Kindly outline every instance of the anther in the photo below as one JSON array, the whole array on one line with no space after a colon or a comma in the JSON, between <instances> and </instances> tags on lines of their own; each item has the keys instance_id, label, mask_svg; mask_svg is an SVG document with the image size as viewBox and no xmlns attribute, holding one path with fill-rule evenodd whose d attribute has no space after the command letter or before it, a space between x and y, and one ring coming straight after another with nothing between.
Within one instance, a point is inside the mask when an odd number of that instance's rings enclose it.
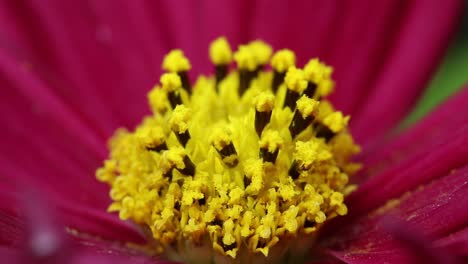
<instances>
[{"instance_id":1,"label":"anther","mask_svg":"<svg viewBox=\"0 0 468 264\"><path fill-rule=\"evenodd\" d=\"M257 69L258 65L255 55L252 49L248 46L240 45L238 51L236 51L234 55L234 59L236 60L239 71L239 94L241 97L249 87L251 82L255 76L255 70Z\"/></svg>"},{"instance_id":2,"label":"anther","mask_svg":"<svg viewBox=\"0 0 468 264\"><path fill-rule=\"evenodd\" d=\"M181 173L185 175L192 176L195 174L195 165L188 156L183 148L177 147L169 150L163 153L163 165L166 164L164 167L169 169L165 169L166 174L171 170L175 168Z\"/></svg>"},{"instance_id":3,"label":"anther","mask_svg":"<svg viewBox=\"0 0 468 264\"><path fill-rule=\"evenodd\" d=\"M270 122L272 111L274 107L274 99L275 99L273 95L268 93L262 93L256 97L255 100L255 111L256 109L255 116L255 128L258 136L260 137L262 132L266 125Z\"/></svg>"},{"instance_id":4,"label":"anther","mask_svg":"<svg viewBox=\"0 0 468 264\"><path fill-rule=\"evenodd\" d=\"M272 47L263 41L259 40L254 40L256 41L253 41L248 44L251 49L253 50L256 57L257 63L257 67L254 71L254 77L258 76L258 74L264 67L268 62L272 53Z\"/></svg>"},{"instance_id":5,"label":"anther","mask_svg":"<svg viewBox=\"0 0 468 264\"><path fill-rule=\"evenodd\" d=\"M182 87L186 90L188 94L191 94L192 92L192 90L190 82L187 71L181 71L177 73L180 78L182 83Z\"/></svg>"},{"instance_id":6,"label":"anther","mask_svg":"<svg viewBox=\"0 0 468 264\"><path fill-rule=\"evenodd\" d=\"M316 132L316 137L325 139L326 142L329 142L335 135L336 134L332 131L325 125L321 123L317 123L314 125L314 129Z\"/></svg>"},{"instance_id":7,"label":"anther","mask_svg":"<svg viewBox=\"0 0 468 264\"><path fill-rule=\"evenodd\" d=\"M161 76L160 80L162 85L162 89L166 91L170 104L173 109L178 105L182 105L182 101L180 96L180 92L179 90L182 84L180 78L177 74L173 73L166 73Z\"/></svg>"},{"instance_id":8,"label":"anther","mask_svg":"<svg viewBox=\"0 0 468 264\"><path fill-rule=\"evenodd\" d=\"M182 50L176 49L169 52L165 57L163 61L163 69L168 72L175 73L180 77L182 86L187 92L187 93L191 94L191 87L187 72L191 69L191 65L189 60L185 56Z\"/></svg>"},{"instance_id":9,"label":"anther","mask_svg":"<svg viewBox=\"0 0 468 264\"><path fill-rule=\"evenodd\" d=\"M285 77L285 81L288 89L287 90L285 99L284 103L284 107L288 107L292 110L296 109L295 108L295 104L301 93L303 92L307 85L307 81L304 79L304 75L303 71L294 67L290 67L287 72Z\"/></svg>"},{"instance_id":10,"label":"anther","mask_svg":"<svg viewBox=\"0 0 468 264\"><path fill-rule=\"evenodd\" d=\"M152 151L159 152L163 150L167 150L167 146L165 140L165 134L162 128L160 127L154 127L152 128L146 127L136 131L136 135L143 145L148 151Z\"/></svg>"},{"instance_id":11,"label":"anther","mask_svg":"<svg viewBox=\"0 0 468 264\"><path fill-rule=\"evenodd\" d=\"M232 53L231 48L225 37L220 37L213 41L210 46L209 51L210 58L212 62L215 66L215 75L216 87L218 88L219 83L227 76L229 64L232 62Z\"/></svg>"},{"instance_id":12,"label":"anther","mask_svg":"<svg viewBox=\"0 0 468 264\"><path fill-rule=\"evenodd\" d=\"M303 95L297 102L297 108L295 112L292 120L289 127L289 130L293 139L301 132L307 128L311 124L314 119L314 115L313 114L315 110L318 106L318 101L309 98Z\"/></svg>"},{"instance_id":13,"label":"anther","mask_svg":"<svg viewBox=\"0 0 468 264\"><path fill-rule=\"evenodd\" d=\"M304 91L304 95L308 96L310 98L314 98L315 93L317 89L317 86L315 82L309 81L308 82L306 89Z\"/></svg>"},{"instance_id":14,"label":"anther","mask_svg":"<svg viewBox=\"0 0 468 264\"><path fill-rule=\"evenodd\" d=\"M284 141L283 140L277 131L270 130L266 130L262 137L262 138L259 143L260 147L259 157L263 159L265 161L263 162L268 162L275 163L280 149Z\"/></svg>"},{"instance_id":15,"label":"anther","mask_svg":"<svg viewBox=\"0 0 468 264\"><path fill-rule=\"evenodd\" d=\"M185 175L192 176L195 174L195 166L194 164L188 156L186 155L183 159L184 164L184 168L182 169L177 168L178 171Z\"/></svg>"},{"instance_id":16,"label":"anther","mask_svg":"<svg viewBox=\"0 0 468 264\"><path fill-rule=\"evenodd\" d=\"M315 126L316 132L316 136L320 138L324 138L327 143L331 138L332 138L338 133L342 131L347 125L349 121L350 116L344 116L341 112L337 111L329 114L325 116L322 121Z\"/></svg>"},{"instance_id":17,"label":"anther","mask_svg":"<svg viewBox=\"0 0 468 264\"><path fill-rule=\"evenodd\" d=\"M217 129L213 134L212 139L212 143L214 147L220 155L224 163L230 167L234 167L238 165L238 156L235 148L232 141L229 131L221 129Z\"/></svg>"},{"instance_id":18,"label":"anther","mask_svg":"<svg viewBox=\"0 0 468 264\"><path fill-rule=\"evenodd\" d=\"M170 116L169 123L170 125L172 130L176 136L179 141L181 145L185 147L187 143L190 138L190 134L188 130L188 123L190 119L191 113L191 112L188 108L183 105L178 105L174 110L171 117Z\"/></svg>"},{"instance_id":19,"label":"anther","mask_svg":"<svg viewBox=\"0 0 468 264\"><path fill-rule=\"evenodd\" d=\"M307 88L305 92L310 98L315 98L313 97L320 98L326 96L333 90L334 82L330 79L332 71L333 73L333 68L322 63L319 59L316 58L311 60L305 65L304 70L305 78L309 83Z\"/></svg>"},{"instance_id":20,"label":"anther","mask_svg":"<svg viewBox=\"0 0 468 264\"><path fill-rule=\"evenodd\" d=\"M286 76L286 71L291 67L295 65L295 55L292 51L287 49L283 49L276 52L273 56L271 60L271 65L273 69L273 73L272 88L273 93L276 93L279 86L284 82L285 74Z\"/></svg>"}]
</instances>

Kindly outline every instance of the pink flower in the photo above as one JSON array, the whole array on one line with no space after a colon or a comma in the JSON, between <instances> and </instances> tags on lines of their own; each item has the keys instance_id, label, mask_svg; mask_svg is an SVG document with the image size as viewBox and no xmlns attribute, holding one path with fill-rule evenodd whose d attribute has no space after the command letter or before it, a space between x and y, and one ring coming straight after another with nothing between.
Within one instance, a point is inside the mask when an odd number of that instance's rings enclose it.
<instances>
[{"instance_id":1,"label":"pink flower","mask_svg":"<svg viewBox=\"0 0 468 264\"><path fill-rule=\"evenodd\" d=\"M8 263L34 261L88 263L164 263L126 243L142 244L146 240L133 226L104 211L110 202L107 187L95 181L94 172L107 155L105 142L117 127L134 127L147 111L145 95L159 78L161 57L174 47L183 49L193 64L192 76L212 72L206 50L209 42L219 35L226 35L234 46L259 37L267 41L276 49L289 48L296 52L299 66L312 57L319 57L335 68L336 91L332 97L335 106L353 117L351 129L364 151L360 157L365 169L358 175L362 182L358 190L348 197L349 215L332 222L322 234L317 246L327 255L326 260L353 263L409 262L414 261L455 262L468 254L468 234L466 226L468 219L468 150L465 146L468 142L468 89L463 90L409 130L393 136L390 131L407 113L434 71L454 30L462 8L461 0L434 1L369 1L338 3L332 1L289 3L270 1L195 2L111 1L69 2L57 1L5 2L0 5L0 109L2 122L0 168L0 257Z\"/></svg>"}]
</instances>

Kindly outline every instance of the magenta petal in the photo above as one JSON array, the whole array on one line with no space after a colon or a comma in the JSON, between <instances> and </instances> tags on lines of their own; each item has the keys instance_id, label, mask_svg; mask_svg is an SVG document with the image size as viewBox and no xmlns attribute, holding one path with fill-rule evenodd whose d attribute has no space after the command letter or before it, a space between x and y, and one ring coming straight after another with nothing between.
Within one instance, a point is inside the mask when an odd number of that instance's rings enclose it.
<instances>
[{"instance_id":1,"label":"magenta petal","mask_svg":"<svg viewBox=\"0 0 468 264\"><path fill-rule=\"evenodd\" d=\"M402 239L396 232L392 237L385 228L384 220L389 216L395 217L407 225L408 230L412 230L416 233L421 232L423 236L433 241L463 227L468 219L468 195L468 180L468 165L453 172L446 176L405 195L370 214L362 216L354 221L350 221L342 228L337 228L334 236L327 239L334 249L333 254L348 263L379 263L384 261L401 263L407 261L410 256L407 251L407 245L397 240ZM436 243L430 243L431 247L438 247Z\"/></svg>"},{"instance_id":2,"label":"magenta petal","mask_svg":"<svg viewBox=\"0 0 468 264\"><path fill-rule=\"evenodd\" d=\"M401 162L415 154L422 151L430 151L439 143L450 139L450 135L459 128L468 122L468 108L465 107L468 100L468 85L459 92L450 98L419 122L409 129L394 137L386 142L380 142L372 147L365 148L361 156L359 161L364 163L364 170L362 173L366 178L372 176Z\"/></svg>"},{"instance_id":3,"label":"magenta petal","mask_svg":"<svg viewBox=\"0 0 468 264\"><path fill-rule=\"evenodd\" d=\"M3 150L0 154L0 169L2 178L10 178L22 182L40 182L42 187L55 193L61 194L63 199L72 199L94 207L103 208L108 204L108 198L103 184L98 184L94 177L94 172L104 155L103 141L84 123L80 116L73 112L49 89L26 68L14 62L4 54L0 53L0 84L3 88L0 97L0 109L2 122L9 125L3 131L0 140Z\"/></svg>"},{"instance_id":4,"label":"magenta petal","mask_svg":"<svg viewBox=\"0 0 468 264\"><path fill-rule=\"evenodd\" d=\"M392 165L386 168L362 184L358 190L349 197L348 203L352 209L352 215L365 212L381 205L386 201L433 179L444 175L468 162L468 149L464 147L468 142L468 123L466 123L467 107L462 107L468 96L468 90L463 92L435 112L433 117L429 117L400 138L388 147L383 147L382 154L378 152L374 155L385 161L385 157L392 159L396 155L396 162L388 162ZM399 155L404 156L400 160ZM368 169L372 172L372 166Z\"/></svg>"},{"instance_id":5,"label":"magenta petal","mask_svg":"<svg viewBox=\"0 0 468 264\"><path fill-rule=\"evenodd\" d=\"M438 248L443 248L449 252L450 252L455 255L461 255L468 256L468 226L462 229L448 235L434 242L434 245Z\"/></svg>"},{"instance_id":6,"label":"magenta petal","mask_svg":"<svg viewBox=\"0 0 468 264\"><path fill-rule=\"evenodd\" d=\"M410 158L391 168L373 177L361 185L357 191L349 196L348 203L351 211L353 215L364 213L375 208L375 207L380 206L388 200L399 196L405 192L410 190L433 179L444 175L468 162L468 149L464 147L468 144L468 124L453 133L447 141L434 146L433 150L419 152Z\"/></svg>"},{"instance_id":7,"label":"magenta petal","mask_svg":"<svg viewBox=\"0 0 468 264\"><path fill-rule=\"evenodd\" d=\"M441 2L434 0L422 3L418 2L412 2L406 11L405 17L402 21L398 36L387 56L383 59L385 63L382 68L374 83L375 89L369 91L355 117L355 121L352 125L352 129L359 142L368 142L371 138L383 133L394 126L400 119L406 115L435 70L438 62L440 61L462 12L463 8L463 2L454 0ZM428 24L430 20L436 22Z\"/></svg>"}]
</instances>

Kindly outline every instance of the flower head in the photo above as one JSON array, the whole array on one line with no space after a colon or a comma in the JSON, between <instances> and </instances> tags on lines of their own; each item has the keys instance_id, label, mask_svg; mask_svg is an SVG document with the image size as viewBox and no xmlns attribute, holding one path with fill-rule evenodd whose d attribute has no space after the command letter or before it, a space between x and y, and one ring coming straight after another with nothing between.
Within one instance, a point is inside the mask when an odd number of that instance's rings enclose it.
<instances>
[{"instance_id":1,"label":"flower head","mask_svg":"<svg viewBox=\"0 0 468 264\"><path fill-rule=\"evenodd\" d=\"M170 51L162 65L169 72L161 75L161 83L148 93L149 103L153 111L133 132L119 129L110 142L110 157L97 172L97 178L110 184L113 202L108 210L118 212L121 219L130 219L145 229L154 240L154 251L179 254L189 261L190 255L186 256L191 249L203 246L220 256L238 260L244 255L260 253L271 262L281 260L281 254L272 254L271 250L289 251L287 241L299 236L313 236L327 220L348 213L343 199L354 187L347 182L357 166L350 161L351 156L359 151L347 129L349 118L336 111L316 87L331 81L331 68L315 59L302 70L294 66L294 53L289 50L279 50L271 61L274 72L261 70L271 56L271 47L258 40L242 46L233 54L239 69L214 78L199 77L190 93L184 89L180 75L190 64L180 50ZM225 38L218 38L210 46L210 56L216 67L227 67L231 59L230 47Z\"/></svg>"}]
</instances>

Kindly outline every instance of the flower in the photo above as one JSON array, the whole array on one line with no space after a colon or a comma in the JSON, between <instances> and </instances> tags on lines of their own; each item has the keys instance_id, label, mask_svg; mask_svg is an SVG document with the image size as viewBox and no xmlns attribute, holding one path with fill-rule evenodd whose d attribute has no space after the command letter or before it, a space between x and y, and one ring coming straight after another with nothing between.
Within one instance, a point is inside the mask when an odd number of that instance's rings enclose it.
<instances>
[{"instance_id":1,"label":"flower","mask_svg":"<svg viewBox=\"0 0 468 264\"><path fill-rule=\"evenodd\" d=\"M227 34L236 46L250 37L261 37L277 47L288 47L295 51L299 60L317 56L334 66L337 85L332 99L338 109L352 116L351 129L357 140L363 144L362 160L366 168L361 176L367 179L347 201L349 215L329 225L332 230L324 233L319 245L328 248L327 252L347 262L360 261L407 260L406 248L417 249L427 254L427 245L418 241L433 241L428 248L437 248L441 256L463 254L466 234L463 226L466 221L466 149L459 147L466 143L465 90L402 136L383 141L384 134L407 112L440 56L460 9L458 1L433 2L426 4L388 2L375 4L371 1L348 9L335 8L333 2L320 5L312 2L298 5L264 4L255 5L258 14L242 16L238 24L235 15L254 8L254 3L218 4L198 9L199 16L190 16L191 4L137 3L120 6L106 6L102 2L84 3L35 3L25 6L21 3L3 3L2 22L3 50L0 54L0 67L5 94L0 97L3 123L9 125L2 136L2 167L0 234L2 256L15 258L25 252L20 249L22 232L34 234L48 224L46 220L26 222L17 212L19 205L13 198L32 185L47 195L52 207L56 207L59 220L69 227L68 234L82 246L74 250L81 261L116 259L109 251L119 255L121 260L146 261L139 251L116 245L108 241L143 242L141 237L131 226L104 213L108 200L105 186L94 182L92 172L106 155L103 143L117 126L133 127L144 113L144 90L156 82L156 73L165 50L177 46L195 58L191 60L194 70L207 71L201 47L218 35ZM398 221L383 225L379 220L390 213L400 216L406 224L419 224L422 234L405 236L406 229ZM177 28L154 28L149 25L155 21L171 21ZM49 219L32 210L30 219ZM199 31L203 28L212 28L209 34ZM435 20L427 21L427 13ZM304 35L299 29L311 31Z\"/></svg>"}]
</instances>

